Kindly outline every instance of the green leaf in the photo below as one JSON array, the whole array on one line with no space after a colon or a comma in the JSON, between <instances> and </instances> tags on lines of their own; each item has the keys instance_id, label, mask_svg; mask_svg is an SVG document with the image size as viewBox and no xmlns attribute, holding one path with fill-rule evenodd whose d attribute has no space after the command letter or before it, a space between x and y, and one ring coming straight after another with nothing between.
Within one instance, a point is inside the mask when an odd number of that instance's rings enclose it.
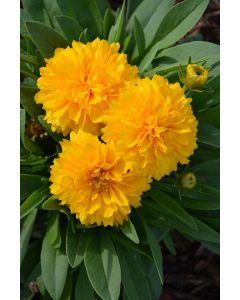
<instances>
[{"instance_id":1,"label":"green leaf","mask_svg":"<svg viewBox=\"0 0 240 300\"><path fill-rule=\"evenodd\" d=\"M27 250L29 241L33 227L36 218L37 212L36 208L35 210L32 210L31 212L26 218L23 223L20 236L20 263L22 264L24 258Z\"/></svg>"},{"instance_id":2,"label":"green leaf","mask_svg":"<svg viewBox=\"0 0 240 300\"><path fill-rule=\"evenodd\" d=\"M115 19L112 13L111 14L111 10L108 8L105 13L103 20L103 35L104 39L106 39L107 41L109 33L112 26L114 25Z\"/></svg>"},{"instance_id":3,"label":"green leaf","mask_svg":"<svg viewBox=\"0 0 240 300\"><path fill-rule=\"evenodd\" d=\"M219 209L220 203L220 194L219 190L212 187L207 186L199 184L198 182L197 186L193 189L184 189L176 188L173 184L169 184L158 182L158 186L162 191L170 193L175 196L180 200L180 204L184 207L190 208L193 209L199 209L214 210Z\"/></svg>"},{"instance_id":4,"label":"green leaf","mask_svg":"<svg viewBox=\"0 0 240 300\"><path fill-rule=\"evenodd\" d=\"M168 12L163 19L154 38L153 43L154 44L160 41L162 45L161 49L168 47L176 42L192 29L199 20L203 14L209 3L209 0L186 0L180 3L179 3L172 8Z\"/></svg>"},{"instance_id":5,"label":"green leaf","mask_svg":"<svg viewBox=\"0 0 240 300\"><path fill-rule=\"evenodd\" d=\"M127 31L133 31L134 25L134 21L135 17L137 18L140 23L142 27L145 27L151 17L157 8L159 4L159 2L162 2L162 0L144 0L139 4L129 19L127 26Z\"/></svg>"},{"instance_id":6,"label":"green leaf","mask_svg":"<svg viewBox=\"0 0 240 300\"><path fill-rule=\"evenodd\" d=\"M210 125L206 124L202 122L199 122L198 129L198 142L208 145L213 147L220 148L220 133L218 129Z\"/></svg>"},{"instance_id":7,"label":"green leaf","mask_svg":"<svg viewBox=\"0 0 240 300\"><path fill-rule=\"evenodd\" d=\"M153 46L140 63L139 69L142 74L150 65L152 61L156 56L157 52L172 45L182 37L189 31L191 30L193 26L197 23L200 18L205 10L210 0L186 0L180 3L179 3L172 8L168 12L163 19L159 27L152 44Z\"/></svg>"},{"instance_id":8,"label":"green leaf","mask_svg":"<svg viewBox=\"0 0 240 300\"><path fill-rule=\"evenodd\" d=\"M21 54L20 56L20 60L23 62L35 65L37 65L37 61L36 57L31 55L27 55Z\"/></svg>"},{"instance_id":9,"label":"green leaf","mask_svg":"<svg viewBox=\"0 0 240 300\"><path fill-rule=\"evenodd\" d=\"M68 262L65 254L59 249L54 249L49 242L47 237L45 236L43 241L41 253L41 261L42 277L47 290L53 299L56 300L60 299L63 291L67 276L68 266Z\"/></svg>"},{"instance_id":10,"label":"green leaf","mask_svg":"<svg viewBox=\"0 0 240 300\"><path fill-rule=\"evenodd\" d=\"M134 242L134 243L139 244L139 239L136 231L134 226L130 220L129 218L128 220L124 222L122 226L119 227L120 229L128 238Z\"/></svg>"},{"instance_id":11,"label":"green leaf","mask_svg":"<svg viewBox=\"0 0 240 300\"><path fill-rule=\"evenodd\" d=\"M130 17L133 12L134 14L134 12L138 6L142 1L143 0L128 0L127 3L127 16Z\"/></svg>"},{"instance_id":12,"label":"green leaf","mask_svg":"<svg viewBox=\"0 0 240 300\"><path fill-rule=\"evenodd\" d=\"M20 208L20 213L21 219L27 215L35 208L41 204L49 195L49 189L45 187L43 187L33 192L23 203Z\"/></svg>"},{"instance_id":13,"label":"green leaf","mask_svg":"<svg viewBox=\"0 0 240 300\"><path fill-rule=\"evenodd\" d=\"M42 126L55 141L58 142L62 140L63 138L64 137L60 134L56 133L51 130L51 125L47 123L44 119L44 115L39 115L38 118L38 120Z\"/></svg>"},{"instance_id":14,"label":"green leaf","mask_svg":"<svg viewBox=\"0 0 240 300\"><path fill-rule=\"evenodd\" d=\"M51 216L48 222L48 225L46 233L48 240L53 248L59 248L61 245L61 233L60 229L59 218L60 216L58 212L52 212Z\"/></svg>"},{"instance_id":15,"label":"green leaf","mask_svg":"<svg viewBox=\"0 0 240 300\"><path fill-rule=\"evenodd\" d=\"M141 25L137 18L135 16L134 23L134 34L136 42L139 55L140 56L142 56L145 50L145 38L142 26Z\"/></svg>"},{"instance_id":16,"label":"green leaf","mask_svg":"<svg viewBox=\"0 0 240 300\"><path fill-rule=\"evenodd\" d=\"M43 109L42 111L41 106L36 104L34 100L34 97L37 91L37 89L33 87L25 87L21 86L20 93L20 95L21 103L23 107L32 118L37 119L38 115L43 114Z\"/></svg>"},{"instance_id":17,"label":"green leaf","mask_svg":"<svg viewBox=\"0 0 240 300\"><path fill-rule=\"evenodd\" d=\"M79 41L86 44L89 40L88 30L86 27L80 34L78 40Z\"/></svg>"},{"instance_id":18,"label":"green leaf","mask_svg":"<svg viewBox=\"0 0 240 300\"><path fill-rule=\"evenodd\" d=\"M146 233L146 237L151 250L152 255L154 260L155 265L157 269L161 284L163 284L163 262L161 248L156 238L151 230L144 220L143 221L143 225Z\"/></svg>"},{"instance_id":19,"label":"green leaf","mask_svg":"<svg viewBox=\"0 0 240 300\"><path fill-rule=\"evenodd\" d=\"M197 116L198 120L202 122L207 123L219 129L220 127L220 106L219 104L215 106L207 109L207 110Z\"/></svg>"},{"instance_id":20,"label":"green leaf","mask_svg":"<svg viewBox=\"0 0 240 300\"><path fill-rule=\"evenodd\" d=\"M166 14L173 5L174 5L175 1L173 0L162 0L158 1L158 5L154 11L152 15L146 25L144 29L144 33L146 41L146 47L148 47L152 42L154 38L158 31L159 26L161 23Z\"/></svg>"},{"instance_id":21,"label":"green leaf","mask_svg":"<svg viewBox=\"0 0 240 300\"><path fill-rule=\"evenodd\" d=\"M75 268L81 264L83 260L86 243L86 235L82 232L77 231L74 235L70 223L68 223L66 235L66 252L67 258L69 263L72 268Z\"/></svg>"},{"instance_id":22,"label":"green leaf","mask_svg":"<svg viewBox=\"0 0 240 300\"><path fill-rule=\"evenodd\" d=\"M29 196L36 190L43 186L44 184L44 180L43 182L44 177L39 175L27 174L20 174L20 195L21 201L25 199Z\"/></svg>"},{"instance_id":23,"label":"green leaf","mask_svg":"<svg viewBox=\"0 0 240 300\"><path fill-rule=\"evenodd\" d=\"M122 50L123 53L127 53L128 49L129 46L131 41L132 35L130 34L124 39L123 43Z\"/></svg>"},{"instance_id":24,"label":"green leaf","mask_svg":"<svg viewBox=\"0 0 240 300\"><path fill-rule=\"evenodd\" d=\"M34 43L44 58L49 58L53 56L56 48L64 48L68 46L68 42L56 31L43 23L35 21L27 21L26 23L27 29Z\"/></svg>"},{"instance_id":25,"label":"green leaf","mask_svg":"<svg viewBox=\"0 0 240 300\"><path fill-rule=\"evenodd\" d=\"M95 0L67 0L69 1L61 0L57 0L57 2L63 15L66 15L73 18L74 19L84 28L88 28L88 30L92 38L94 38L98 36L101 37L102 33L102 17Z\"/></svg>"},{"instance_id":26,"label":"green leaf","mask_svg":"<svg viewBox=\"0 0 240 300\"><path fill-rule=\"evenodd\" d=\"M86 270L84 266L82 266L78 275L75 287L75 299L88 300L94 300L96 299L94 295L94 290L88 278Z\"/></svg>"},{"instance_id":27,"label":"green leaf","mask_svg":"<svg viewBox=\"0 0 240 300\"><path fill-rule=\"evenodd\" d=\"M165 212L175 217L195 230L197 227L196 223L191 215L186 212L176 201L158 189L153 187L152 185L152 189L145 194L148 194L154 201L154 205L152 205L153 209L157 209L156 210ZM146 205L148 201L145 201L144 205Z\"/></svg>"},{"instance_id":28,"label":"green leaf","mask_svg":"<svg viewBox=\"0 0 240 300\"><path fill-rule=\"evenodd\" d=\"M170 233L169 233L164 237L163 241L166 247L170 252L171 254L175 256L176 255L176 251L172 238Z\"/></svg>"},{"instance_id":29,"label":"green leaf","mask_svg":"<svg viewBox=\"0 0 240 300\"><path fill-rule=\"evenodd\" d=\"M69 272L67 276L66 282L64 288L62 295L60 299L61 300L72 300L72 296L73 282L73 277L72 273Z\"/></svg>"},{"instance_id":30,"label":"green leaf","mask_svg":"<svg viewBox=\"0 0 240 300\"><path fill-rule=\"evenodd\" d=\"M97 294L102 298L106 300L118 300L120 292L121 278L121 271L120 266L116 252L113 244L110 238L106 234L107 232L99 236L99 232L94 232L95 234L90 235L87 243L85 252L84 257L84 261L88 276L91 283Z\"/></svg>"},{"instance_id":31,"label":"green leaf","mask_svg":"<svg viewBox=\"0 0 240 300\"><path fill-rule=\"evenodd\" d=\"M32 78L32 79L36 80L37 78L37 77L34 73L33 69L31 68L25 63L21 61L20 64L20 73L24 75L26 77Z\"/></svg>"},{"instance_id":32,"label":"green leaf","mask_svg":"<svg viewBox=\"0 0 240 300\"><path fill-rule=\"evenodd\" d=\"M22 2L24 9L31 20L42 21L44 21L44 4L42 0L22 0Z\"/></svg>"},{"instance_id":33,"label":"green leaf","mask_svg":"<svg viewBox=\"0 0 240 300\"><path fill-rule=\"evenodd\" d=\"M20 9L20 35L23 37L28 37L29 35L29 34L26 28L25 22L28 20L29 20L29 16L26 11L27 10L25 10L21 8ZM22 39L20 40L25 42L25 39Z\"/></svg>"},{"instance_id":34,"label":"green leaf","mask_svg":"<svg viewBox=\"0 0 240 300\"><path fill-rule=\"evenodd\" d=\"M96 0L96 3L99 10L102 16L104 16L105 13L108 8L109 10L109 5L107 0Z\"/></svg>"},{"instance_id":35,"label":"green leaf","mask_svg":"<svg viewBox=\"0 0 240 300\"><path fill-rule=\"evenodd\" d=\"M202 61L206 61L205 67L208 68L213 65L219 61L219 45L207 42L201 41L195 41L174 46L167 49L162 50L156 57L153 62L153 63L158 66L144 74L151 76L156 73L163 74L167 69L169 73L170 72L178 69L180 65L187 66L189 57L191 56L192 62L195 63Z\"/></svg>"},{"instance_id":36,"label":"green leaf","mask_svg":"<svg viewBox=\"0 0 240 300\"><path fill-rule=\"evenodd\" d=\"M189 237L193 240L204 241L216 243L219 243L219 233L217 232L213 229L196 218L192 217L199 228L195 229L195 230L181 222L164 213L158 213L156 218L151 217L146 217L148 223L153 225L153 226L162 228L167 226L169 228L173 230L176 230L185 236Z\"/></svg>"},{"instance_id":37,"label":"green leaf","mask_svg":"<svg viewBox=\"0 0 240 300\"><path fill-rule=\"evenodd\" d=\"M80 33L83 31L83 28L72 18L68 16L60 15L62 16L56 16L55 19L56 19L64 34L69 43L71 44L72 41L75 40L77 41Z\"/></svg>"},{"instance_id":38,"label":"green leaf","mask_svg":"<svg viewBox=\"0 0 240 300\"><path fill-rule=\"evenodd\" d=\"M151 260L152 259L147 247L143 245L137 244L133 242L128 238L122 237L123 236L117 233L112 233L111 236L115 241L115 242L120 244L127 248L131 249L131 251L133 251L146 257Z\"/></svg>"},{"instance_id":39,"label":"green leaf","mask_svg":"<svg viewBox=\"0 0 240 300\"><path fill-rule=\"evenodd\" d=\"M197 182L204 185L212 186L216 188L219 188L219 184L220 178L219 179L220 173L220 162L219 158L214 160L208 160L208 161L197 164L194 165L194 166L187 169L188 172L192 172L196 175L197 179Z\"/></svg>"},{"instance_id":40,"label":"green leaf","mask_svg":"<svg viewBox=\"0 0 240 300\"><path fill-rule=\"evenodd\" d=\"M60 201L56 199L54 199L54 196L51 196L43 203L42 208L46 210L58 210L60 206Z\"/></svg>"},{"instance_id":41,"label":"green leaf","mask_svg":"<svg viewBox=\"0 0 240 300\"><path fill-rule=\"evenodd\" d=\"M122 280L123 287L126 294L129 299L147 300L151 300L151 295L149 286L145 275L133 252L127 249L122 247L117 243L117 251L120 263L121 268Z\"/></svg>"},{"instance_id":42,"label":"green leaf","mask_svg":"<svg viewBox=\"0 0 240 300\"><path fill-rule=\"evenodd\" d=\"M108 38L108 42L111 43L115 42L119 42L123 31L125 10L125 1L124 1L119 14L114 25L111 27Z\"/></svg>"}]
</instances>

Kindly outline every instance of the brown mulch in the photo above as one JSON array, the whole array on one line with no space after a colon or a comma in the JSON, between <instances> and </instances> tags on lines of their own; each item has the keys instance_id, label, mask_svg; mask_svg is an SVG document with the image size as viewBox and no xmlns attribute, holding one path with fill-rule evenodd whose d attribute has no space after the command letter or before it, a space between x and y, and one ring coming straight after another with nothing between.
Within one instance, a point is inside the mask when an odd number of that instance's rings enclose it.
<instances>
[{"instance_id":1,"label":"brown mulch","mask_svg":"<svg viewBox=\"0 0 240 300\"><path fill-rule=\"evenodd\" d=\"M164 277L164 285L163 292L159 300L220 300L219 270L219 256L213 254L199 243L197 242L190 242L178 234L174 234L173 237L175 246L178 254L175 256L169 253L167 249L163 247Z\"/></svg>"}]
</instances>

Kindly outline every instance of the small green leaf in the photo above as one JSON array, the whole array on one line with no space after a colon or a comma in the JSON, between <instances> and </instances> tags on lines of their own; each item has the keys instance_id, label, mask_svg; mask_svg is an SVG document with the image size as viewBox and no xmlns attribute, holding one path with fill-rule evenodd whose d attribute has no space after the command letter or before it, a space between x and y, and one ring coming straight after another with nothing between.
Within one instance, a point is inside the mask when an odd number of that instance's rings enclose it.
<instances>
[{"instance_id":1,"label":"small green leaf","mask_svg":"<svg viewBox=\"0 0 240 300\"><path fill-rule=\"evenodd\" d=\"M133 252L128 250L129 249L124 248L117 244L117 252L119 259L121 268L122 280L123 287L126 294L129 299L150 300L151 298L150 288L145 275Z\"/></svg>"},{"instance_id":2,"label":"small green leaf","mask_svg":"<svg viewBox=\"0 0 240 300\"><path fill-rule=\"evenodd\" d=\"M143 220L143 225L145 230L148 243L150 247L155 264L155 265L157 269L161 284L163 284L163 267L162 254L160 246L156 238L151 230L147 224Z\"/></svg>"},{"instance_id":3,"label":"small green leaf","mask_svg":"<svg viewBox=\"0 0 240 300\"><path fill-rule=\"evenodd\" d=\"M171 254L175 256L176 255L176 251L172 238L170 233L169 233L164 237L163 241L166 247L170 252Z\"/></svg>"},{"instance_id":4,"label":"small green leaf","mask_svg":"<svg viewBox=\"0 0 240 300\"><path fill-rule=\"evenodd\" d=\"M67 276L68 266L68 262L65 254L59 249L54 249L49 242L47 237L45 236L43 241L41 253L41 263L42 275L43 281L49 293L54 300L59 300L61 297L63 291Z\"/></svg>"},{"instance_id":5,"label":"small green leaf","mask_svg":"<svg viewBox=\"0 0 240 300\"><path fill-rule=\"evenodd\" d=\"M44 119L44 115L39 115L38 118L39 121L42 126L55 141L58 142L62 140L63 138L64 137L60 134L56 133L51 130L51 125L47 123Z\"/></svg>"},{"instance_id":6,"label":"small green leaf","mask_svg":"<svg viewBox=\"0 0 240 300\"><path fill-rule=\"evenodd\" d=\"M83 28L72 18L68 16L62 15L60 16L56 16L55 18L60 26L65 36L69 43L72 43L73 40L78 40L79 35L83 30Z\"/></svg>"},{"instance_id":7,"label":"small green leaf","mask_svg":"<svg viewBox=\"0 0 240 300\"><path fill-rule=\"evenodd\" d=\"M108 42L111 43L115 42L119 42L123 31L124 20L125 10L125 1L124 1L119 14L114 25L111 27L108 38Z\"/></svg>"},{"instance_id":8,"label":"small green leaf","mask_svg":"<svg viewBox=\"0 0 240 300\"><path fill-rule=\"evenodd\" d=\"M216 128L208 124L202 123L204 122L199 122L198 129L198 142L208 145L213 147L220 148L220 134L219 129Z\"/></svg>"},{"instance_id":9,"label":"small green leaf","mask_svg":"<svg viewBox=\"0 0 240 300\"><path fill-rule=\"evenodd\" d=\"M86 270L83 264L78 275L75 287L75 299L88 300L95 300L96 298L94 294L94 290L88 278Z\"/></svg>"},{"instance_id":10,"label":"small green leaf","mask_svg":"<svg viewBox=\"0 0 240 300\"><path fill-rule=\"evenodd\" d=\"M86 243L86 235L78 230L75 234L73 233L70 222L68 225L66 235L66 253L68 260L69 263L72 268L75 268L81 264L83 260Z\"/></svg>"},{"instance_id":11,"label":"small green leaf","mask_svg":"<svg viewBox=\"0 0 240 300\"><path fill-rule=\"evenodd\" d=\"M103 35L104 39L106 39L107 41L109 33L112 26L114 25L115 19L112 13L111 14L111 10L108 8L105 13L103 20Z\"/></svg>"},{"instance_id":12,"label":"small green leaf","mask_svg":"<svg viewBox=\"0 0 240 300\"><path fill-rule=\"evenodd\" d=\"M27 250L29 241L33 227L36 218L37 212L37 210L35 209L31 211L31 212L26 218L23 223L20 236L20 263L22 264L24 258Z\"/></svg>"},{"instance_id":13,"label":"small green leaf","mask_svg":"<svg viewBox=\"0 0 240 300\"><path fill-rule=\"evenodd\" d=\"M130 220L129 218L128 220L124 222L122 226L119 227L120 229L128 238L134 242L134 243L139 244L139 239L136 231L134 226Z\"/></svg>"},{"instance_id":14,"label":"small green leaf","mask_svg":"<svg viewBox=\"0 0 240 300\"><path fill-rule=\"evenodd\" d=\"M27 29L34 43L44 58L49 58L53 56L56 48L64 48L68 46L68 42L56 31L43 23L34 21L27 21L26 23Z\"/></svg>"},{"instance_id":15,"label":"small green leaf","mask_svg":"<svg viewBox=\"0 0 240 300\"><path fill-rule=\"evenodd\" d=\"M145 38L142 26L141 25L137 18L135 16L134 23L134 34L138 50L139 56L142 56L145 50Z\"/></svg>"},{"instance_id":16,"label":"small green leaf","mask_svg":"<svg viewBox=\"0 0 240 300\"><path fill-rule=\"evenodd\" d=\"M90 235L87 243L85 252L84 257L84 261L88 276L91 283L97 294L102 298L106 300L118 300L120 292L121 278L121 271L120 266L116 252L111 240L105 233L99 236L99 232L94 232L94 234Z\"/></svg>"},{"instance_id":17,"label":"small green leaf","mask_svg":"<svg viewBox=\"0 0 240 300\"><path fill-rule=\"evenodd\" d=\"M79 41L86 44L89 40L88 30L86 27L80 34L78 40Z\"/></svg>"},{"instance_id":18,"label":"small green leaf","mask_svg":"<svg viewBox=\"0 0 240 300\"><path fill-rule=\"evenodd\" d=\"M35 208L41 204L49 195L49 189L45 186L33 192L23 203L20 208L20 213L21 219L27 215Z\"/></svg>"},{"instance_id":19,"label":"small green leaf","mask_svg":"<svg viewBox=\"0 0 240 300\"><path fill-rule=\"evenodd\" d=\"M59 248L61 245L61 234L60 229L59 218L60 216L58 212L52 212L51 216L48 222L48 225L46 233L48 240L53 248Z\"/></svg>"},{"instance_id":20,"label":"small green leaf","mask_svg":"<svg viewBox=\"0 0 240 300\"><path fill-rule=\"evenodd\" d=\"M130 34L124 39L123 43L122 50L123 53L127 53L128 49L129 46L131 41L132 35Z\"/></svg>"}]
</instances>

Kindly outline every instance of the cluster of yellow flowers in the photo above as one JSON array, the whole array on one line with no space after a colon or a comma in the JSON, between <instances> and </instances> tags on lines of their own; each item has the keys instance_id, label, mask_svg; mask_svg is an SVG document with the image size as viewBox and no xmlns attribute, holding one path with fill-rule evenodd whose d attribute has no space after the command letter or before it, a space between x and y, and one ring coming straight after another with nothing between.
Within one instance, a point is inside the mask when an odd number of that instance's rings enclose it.
<instances>
[{"instance_id":1,"label":"cluster of yellow flowers","mask_svg":"<svg viewBox=\"0 0 240 300\"><path fill-rule=\"evenodd\" d=\"M122 224L128 217L132 207L139 207L142 193L150 188L149 184L153 178L157 180L175 170L178 163L185 164L189 162L188 158L197 147L196 141L197 123L192 111L190 98L186 98L184 90L179 83L171 84L161 76L154 75L152 79L147 77L142 79L138 77L138 68L128 64L126 55L118 52L120 44L116 43L109 44L106 40L97 39L86 44L73 41L72 48L56 49L53 58L46 60L46 66L40 69L41 76L37 82L39 90L35 97L36 102L42 104L46 112L46 121L50 124L53 131L61 132L66 137L70 132L70 140L65 139L61 142L62 150L51 168L51 193L73 212L81 223L87 225L96 224L105 226Z\"/></svg>"}]
</instances>

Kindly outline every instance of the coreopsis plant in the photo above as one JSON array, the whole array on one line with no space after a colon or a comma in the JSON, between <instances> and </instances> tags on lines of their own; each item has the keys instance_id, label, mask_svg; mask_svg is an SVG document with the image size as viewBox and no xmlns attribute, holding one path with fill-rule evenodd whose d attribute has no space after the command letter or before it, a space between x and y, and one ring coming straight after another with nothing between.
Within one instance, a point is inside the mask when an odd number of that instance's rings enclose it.
<instances>
[{"instance_id":1,"label":"coreopsis plant","mask_svg":"<svg viewBox=\"0 0 240 300\"><path fill-rule=\"evenodd\" d=\"M177 255L172 237L175 230L191 241L198 241L215 253L219 252L219 46L208 42L191 40L186 35L200 19L208 5L209 0L185 0L176 4L174 0L126 0L117 11L113 11L106 0L22 0L21 19L21 105L20 113L21 181L21 299L43 299L66 300L70 299L137 300L158 300L164 283L163 259L161 249L163 245L173 254Z\"/></svg>"}]
</instances>

